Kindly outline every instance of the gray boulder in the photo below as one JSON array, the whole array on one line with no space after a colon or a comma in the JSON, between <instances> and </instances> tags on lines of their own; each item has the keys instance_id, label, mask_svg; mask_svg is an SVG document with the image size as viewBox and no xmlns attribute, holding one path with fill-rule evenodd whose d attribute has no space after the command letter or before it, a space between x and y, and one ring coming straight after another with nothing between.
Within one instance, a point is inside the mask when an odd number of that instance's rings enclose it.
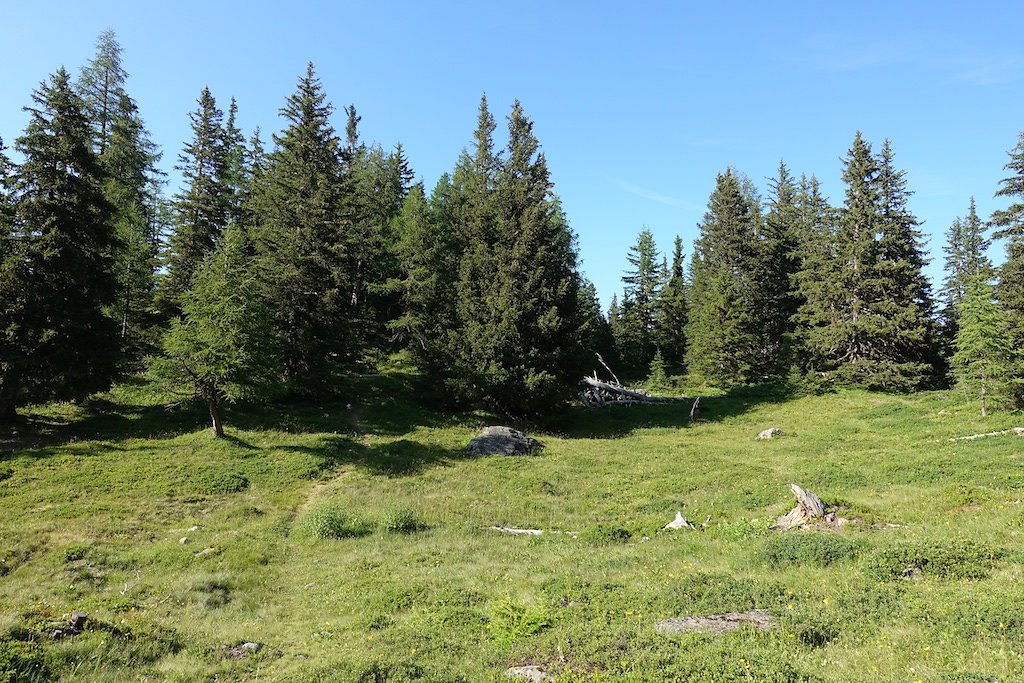
<instances>
[{"instance_id":1,"label":"gray boulder","mask_svg":"<svg viewBox=\"0 0 1024 683\"><path fill-rule=\"evenodd\" d=\"M480 434L469 442L466 449L468 453L475 455L529 455L543 446L540 442L517 430L503 426L488 426L483 429Z\"/></svg>"}]
</instances>

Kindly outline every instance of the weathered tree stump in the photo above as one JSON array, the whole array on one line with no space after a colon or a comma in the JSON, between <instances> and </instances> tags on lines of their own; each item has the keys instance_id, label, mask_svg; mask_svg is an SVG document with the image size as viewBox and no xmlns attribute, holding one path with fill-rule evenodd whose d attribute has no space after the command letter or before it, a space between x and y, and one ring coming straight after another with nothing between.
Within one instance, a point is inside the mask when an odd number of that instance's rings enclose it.
<instances>
[{"instance_id":1,"label":"weathered tree stump","mask_svg":"<svg viewBox=\"0 0 1024 683\"><path fill-rule=\"evenodd\" d=\"M815 494L805 490L795 484L791 484L791 489L797 500L797 505L788 513L778 519L772 528L785 531L808 524L825 516L825 503Z\"/></svg>"}]
</instances>

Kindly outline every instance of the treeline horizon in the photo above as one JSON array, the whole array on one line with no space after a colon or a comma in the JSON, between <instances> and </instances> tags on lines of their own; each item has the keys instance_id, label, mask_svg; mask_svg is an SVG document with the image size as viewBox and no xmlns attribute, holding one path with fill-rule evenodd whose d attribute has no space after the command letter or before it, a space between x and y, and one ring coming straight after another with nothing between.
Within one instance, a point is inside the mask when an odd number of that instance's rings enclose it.
<instances>
[{"instance_id":1,"label":"treeline horizon","mask_svg":"<svg viewBox=\"0 0 1024 683\"><path fill-rule=\"evenodd\" d=\"M983 221L972 203L947 232L945 279L936 293L922 272L925 260L919 223L906 205L910 192L887 139L878 153L857 133L843 161L844 201L835 207L822 195L816 176L796 176L782 163L763 200L754 184L735 168L719 173L689 261L677 236L670 262L645 228L628 255L623 290L603 312L595 287L580 271L575 236L563 211L531 121L515 100L506 119L507 143L498 148L488 100L482 96L471 143L430 191L416 177L400 143L390 150L360 141L356 107L344 107L344 132L333 128L334 110L311 63L280 111L285 127L266 145L258 128L247 137L238 127L235 100L224 111L205 88L190 115L192 135L177 157L183 185L167 198L160 156L129 93L115 34L101 34L95 56L74 79L62 68L32 94L27 128L14 142L19 164L0 152L0 419L13 422L18 406L33 402L78 399L106 388L119 376L142 371L169 390L196 395L209 406L214 433L222 436L222 405L230 400L329 395L340 375L367 360L407 349L439 397L449 404L484 407L520 417L543 414L571 396L599 353L629 378L665 386L670 374L721 387L780 380L817 390L841 385L900 391L959 385L982 401L1019 399L1024 326L1024 132L1013 150L996 194L1017 202ZM995 269L985 255L990 227L1007 240L1007 260Z\"/></svg>"}]
</instances>

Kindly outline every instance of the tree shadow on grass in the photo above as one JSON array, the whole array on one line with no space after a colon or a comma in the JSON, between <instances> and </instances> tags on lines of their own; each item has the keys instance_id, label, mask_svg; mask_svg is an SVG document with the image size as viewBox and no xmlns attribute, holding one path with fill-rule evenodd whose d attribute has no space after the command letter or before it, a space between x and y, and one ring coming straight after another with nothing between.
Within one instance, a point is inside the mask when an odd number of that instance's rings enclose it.
<instances>
[{"instance_id":1,"label":"tree shadow on grass","mask_svg":"<svg viewBox=\"0 0 1024 683\"><path fill-rule=\"evenodd\" d=\"M552 416L542 424L544 429L560 433L572 438L593 439L624 438L639 429L658 428L686 428L695 425L689 416L693 403L693 398L675 402L589 408L574 406L561 415ZM793 398L794 392L783 384L762 384L762 385L734 387L723 394L701 397L698 410L698 422L714 422L743 414L762 404L780 403Z\"/></svg>"},{"instance_id":2,"label":"tree shadow on grass","mask_svg":"<svg viewBox=\"0 0 1024 683\"><path fill-rule=\"evenodd\" d=\"M353 466L374 476L403 477L418 475L431 468L452 466L456 462L474 457L462 450L453 450L430 444L425 444L405 439L367 446L344 437L331 435L325 438L320 446L285 445L282 450L309 454L315 457L322 473L348 466Z\"/></svg>"}]
</instances>

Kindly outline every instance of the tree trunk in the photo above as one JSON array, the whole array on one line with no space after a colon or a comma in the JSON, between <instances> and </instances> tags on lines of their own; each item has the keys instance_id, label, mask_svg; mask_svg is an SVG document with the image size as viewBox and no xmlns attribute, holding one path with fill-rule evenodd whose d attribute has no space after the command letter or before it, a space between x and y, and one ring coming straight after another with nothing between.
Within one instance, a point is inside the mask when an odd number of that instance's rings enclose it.
<instances>
[{"instance_id":1,"label":"tree trunk","mask_svg":"<svg viewBox=\"0 0 1024 683\"><path fill-rule=\"evenodd\" d=\"M210 398L207 400L212 423L213 438L221 438L224 436L223 425L221 416L219 403L216 398Z\"/></svg>"},{"instance_id":2,"label":"tree trunk","mask_svg":"<svg viewBox=\"0 0 1024 683\"><path fill-rule=\"evenodd\" d=\"M17 404L16 400L21 388L17 377L16 378L13 373L0 382L0 424L4 424L8 425L13 424L17 421L18 417L16 410Z\"/></svg>"}]
</instances>

